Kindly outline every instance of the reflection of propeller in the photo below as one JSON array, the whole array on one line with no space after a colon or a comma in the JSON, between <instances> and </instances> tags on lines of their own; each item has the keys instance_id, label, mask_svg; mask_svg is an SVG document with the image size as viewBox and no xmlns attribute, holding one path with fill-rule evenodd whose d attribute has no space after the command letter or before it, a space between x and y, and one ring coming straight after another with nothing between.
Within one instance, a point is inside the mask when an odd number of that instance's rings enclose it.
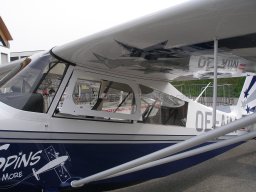
<instances>
[{"instance_id":1,"label":"reflection of propeller","mask_svg":"<svg viewBox=\"0 0 256 192\"><path fill-rule=\"evenodd\" d=\"M59 165L60 165L65 162L68 158L68 156L62 156L60 157L59 157L51 161L38 170L32 169L33 173L33 174L38 181L39 179L39 175L42 173L54 168Z\"/></svg>"}]
</instances>

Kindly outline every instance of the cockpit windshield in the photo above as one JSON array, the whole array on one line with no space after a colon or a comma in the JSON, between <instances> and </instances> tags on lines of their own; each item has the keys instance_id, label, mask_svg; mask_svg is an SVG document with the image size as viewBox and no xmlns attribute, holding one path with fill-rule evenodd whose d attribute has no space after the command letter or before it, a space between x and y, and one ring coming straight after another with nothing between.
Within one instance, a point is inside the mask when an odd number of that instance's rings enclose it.
<instances>
[{"instance_id":1,"label":"cockpit windshield","mask_svg":"<svg viewBox=\"0 0 256 192\"><path fill-rule=\"evenodd\" d=\"M48 53L43 53L43 54L30 57L27 58L15 65L13 67L5 76L1 78L0 83L0 101L15 108L27 111L38 112L46 112L60 84L65 71L67 65L59 61L52 56Z\"/></svg>"}]
</instances>

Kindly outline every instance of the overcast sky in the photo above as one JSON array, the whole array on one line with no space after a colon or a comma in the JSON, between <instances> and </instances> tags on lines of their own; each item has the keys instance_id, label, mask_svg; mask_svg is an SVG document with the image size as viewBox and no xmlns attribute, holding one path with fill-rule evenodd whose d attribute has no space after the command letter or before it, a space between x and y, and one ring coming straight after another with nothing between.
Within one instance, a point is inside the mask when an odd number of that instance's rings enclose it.
<instances>
[{"instance_id":1,"label":"overcast sky","mask_svg":"<svg viewBox=\"0 0 256 192\"><path fill-rule=\"evenodd\" d=\"M0 14L8 28L13 38L11 42L11 51L20 51L43 50L49 49L56 45L60 45L65 43L97 32L134 19L169 7L188 0L131 0L127 1L107 0L39 0L0 0Z\"/></svg>"}]
</instances>

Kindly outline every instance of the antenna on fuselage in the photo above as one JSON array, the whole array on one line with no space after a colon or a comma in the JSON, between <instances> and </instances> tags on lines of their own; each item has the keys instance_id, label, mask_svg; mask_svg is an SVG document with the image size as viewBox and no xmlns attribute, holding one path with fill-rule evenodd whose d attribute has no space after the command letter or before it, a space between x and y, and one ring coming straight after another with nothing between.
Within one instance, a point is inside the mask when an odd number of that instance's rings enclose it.
<instances>
[{"instance_id":1,"label":"antenna on fuselage","mask_svg":"<svg viewBox=\"0 0 256 192\"><path fill-rule=\"evenodd\" d=\"M203 94L209 86L210 86L211 82L207 84L207 85L199 95L195 100L195 102L199 102L198 101Z\"/></svg>"}]
</instances>

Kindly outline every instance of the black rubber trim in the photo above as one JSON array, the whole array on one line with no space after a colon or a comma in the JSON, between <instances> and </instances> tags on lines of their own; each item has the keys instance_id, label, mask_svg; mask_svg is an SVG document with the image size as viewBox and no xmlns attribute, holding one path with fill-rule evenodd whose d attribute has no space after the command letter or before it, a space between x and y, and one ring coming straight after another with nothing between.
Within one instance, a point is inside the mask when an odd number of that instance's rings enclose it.
<instances>
[{"instance_id":1,"label":"black rubber trim","mask_svg":"<svg viewBox=\"0 0 256 192\"><path fill-rule=\"evenodd\" d=\"M48 52L50 52L51 55L59 60L69 64L73 66L76 66L76 64L66 60L60 57L53 53L52 49L53 49L53 48Z\"/></svg>"}]
</instances>

